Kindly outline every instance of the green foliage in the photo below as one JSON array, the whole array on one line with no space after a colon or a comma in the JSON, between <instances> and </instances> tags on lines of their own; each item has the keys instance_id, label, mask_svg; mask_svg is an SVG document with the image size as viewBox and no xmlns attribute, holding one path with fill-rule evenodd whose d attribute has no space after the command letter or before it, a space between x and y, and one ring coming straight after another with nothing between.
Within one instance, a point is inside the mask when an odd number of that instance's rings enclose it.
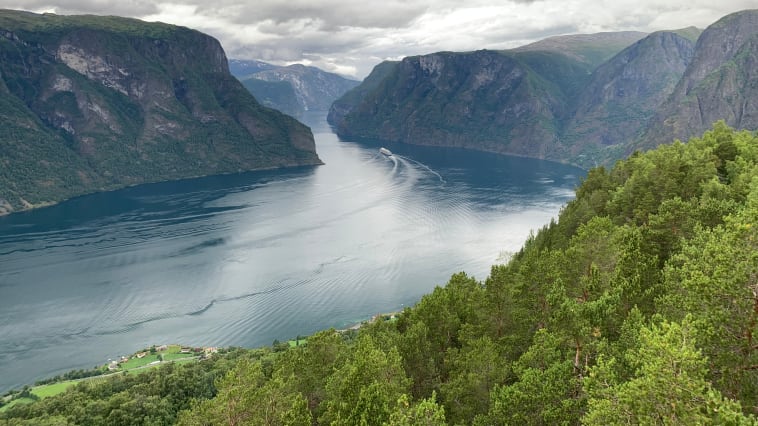
<instances>
[{"instance_id":1,"label":"green foliage","mask_svg":"<svg viewBox=\"0 0 758 426\"><path fill-rule=\"evenodd\" d=\"M445 406L449 408L448 417L453 424L460 424L474 418L477 414L487 412L489 407L489 393L494 386L505 382L508 372L507 360L501 355L498 346L487 336L465 341L461 349L452 349L447 353L446 362L449 377L448 381L442 384L440 392L445 401Z\"/></svg>"},{"instance_id":2,"label":"green foliage","mask_svg":"<svg viewBox=\"0 0 758 426\"><path fill-rule=\"evenodd\" d=\"M60 395L8 408L0 417L11 424L77 423L104 424L136 423L227 424L320 424L324 425L499 424L756 424L758 409L758 344L758 136L716 124L712 130L686 144L678 143L619 162L612 170L593 169L559 218L532 236L507 264L494 266L484 283L460 273L399 315L398 321L378 321L350 334L327 330L308 337L306 345L280 345L210 364L164 368L137 376L117 377L98 384L80 384Z\"/></svg>"},{"instance_id":3,"label":"green foliage","mask_svg":"<svg viewBox=\"0 0 758 426\"><path fill-rule=\"evenodd\" d=\"M640 424L724 424L728 419L731 424L750 424L752 420L742 415L739 404L725 399L717 391L713 390L705 379L706 371L706 360L696 348L689 319L685 319L684 324L670 323L654 324L649 328L643 327L639 333L639 346L627 352L626 359L635 369L635 374L631 379L620 383L612 371L615 359L605 360L601 358L593 368L590 377L584 384L590 397L588 411L582 420L583 424L593 425Z\"/></svg>"},{"instance_id":4,"label":"green foliage","mask_svg":"<svg viewBox=\"0 0 758 426\"><path fill-rule=\"evenodd\" d=\"M574 423L580 414L583 403L581 384L564 344L563 339L543 329L535 333L533 345L512 366L517 379L513 384L495 386L491 393L490 411L476 418L475 425L495 424L524 424L547 425L566 423Z\"/></svg>"},{"instance_id":5,"label":"green foliage","mask_svg":"<svg viewBox=\"0 0 758 426\"><path fill-rule=\"evenodd\" d=\"M436 394L434 392L430 398L422 400L411 407L407 395L402 395L398 401L399 408L391 415L388 425L391 426L443 426L447 424L446 422L444 408L436 403Z\"/></svg>"},{"instance_id":6,"label":"green foliage","mask_svg":"<svg viewBox=\"0 0 758 426\"><path fill-rule=\"evenodd\" d=\"M691 314L696 330L695 334L705 353L713 363L711 378L729 397L743 399L756 397L758 390L758 346L754 336L758 336L758 229L754 226L758 221L758 178L756 180L746 206L736 214L727 218L726 223L713 229L703 230L683 247L680 253L673 257L666 270L666 283L670 290L660 301L661 309L677 320Z\"/></svg>"},{"instance_id":7,"label":"green foliage","mask_svg":"<svg viewBox=\"0 0 758 426\"><path fill-rule=\"evenodd\" d=\"M6 421L12 424L43 424L49 420L53 424L128 425L173 424L181 410L188 409L193 398L200 400L211 398L216 394L215 379L224 375L242 358L257 354L251 351L232 350L225 354L218 354L205 361L182 364L169 364L138 374L124 375L120 374L100 379L85 380L57 395L48 397L31 404L17 405L0 414L0 422Z\"/></svg>"},{"instance_id":8,"label":"green foliage","mask_svg":"<svg viewBox=\"0 0 758 426\"><path fill-rule=\"evenodd\" d=\"M370 336L361 336L350 354L350 358L326 380L326 410L320 419L323 423L337 425L366 425L381 424L389 420L390 414L396 409L398 396L407 393L410 383L403 369L400 355L396 348L380 349Z\"/></svg>"},{"instance_id":9,"label":"green foliage","mask_svg":"<svg viewBox=\"0 0 758 426\"><path fill-rule=\"evenodd\" d=\"M300 394L292 390L288 378L276 377L269 380L264 373L261 361L243 358L235 367L215 384L219 390L214 400L205 400L195 405L192 412L186 411L179 417L178 425L213 425L224 424L235 425L239 424L254 425L297 425L306 426L311 424L311 418L306 399Z\"/></svg>"}]
</instances>

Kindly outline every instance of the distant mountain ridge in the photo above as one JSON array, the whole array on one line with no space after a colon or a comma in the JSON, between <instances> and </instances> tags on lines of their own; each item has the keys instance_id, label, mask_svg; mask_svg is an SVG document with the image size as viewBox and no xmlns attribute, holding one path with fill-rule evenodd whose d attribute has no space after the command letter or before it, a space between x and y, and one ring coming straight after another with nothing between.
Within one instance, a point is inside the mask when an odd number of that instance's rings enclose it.
<instances>
[{"instance_id":1,"label":"distant mountain ridge","mask_svg":"<svg viewBox=\"0 0 758 426\"><path fill-rule=\"evenodd\" d=\"M0 186L0 214L56 202L73 196L148 182L261 169L320 164L311 131L292 118L260 105L229 72L226 56L218 41L197 31L170 25L115 17L42 15L0 9Z\"/></svg>"},{"instance_id":2,"label":"distant mountain ridge","mask_svg":"<svg viewBox=\"0 0 758 426\"><path fill-rule=\"evenodd\" d=\"M296 117L307 111L327 111L335 100L360 83L359 81L348 79L337 74L324 71L316 67L295 64L287 66L278 66L255 60L231 60L230 65L233 75L237 76L246 88L264 105Z\"/></svg>"},{"instance_id":3,"label":"distant mountain ridge","mask_svg":"<svg viewBox=\"0 0 758 426\"><path fill-rule=\"evenodd\" d=\"M340 136L371 138L425 145L452 146L554 160L586 167L612 162L640 148L647 149L676 138L684 139L707 130L715 120L724 119L728 125L743 129L758 129L757 80L758 10L748 10L726 16L702 32L694 27L648 34L632 32L552 37L520 48L504 51L442 52L405 58L395 65L379 64L379 73L334 102L328 118Z\"/></svg>"},{"instance_id":4,"label":"distant mountain ridge","mask_svg":"<svg viewBox=\"0 0 758 426\"><path fill-rule=\"evenodd\" d=\"M531 51L547 51L560 53L587 65L589 69L593 69L610 59L619 52L625 48L647 36L648 33L633 31L622 31L618 32L604 32L592 34L580 34L557 36L551 37L513 49L514 52Z\"/></svg>"},{"instance_id":5,"label":"distant mountain ridge","mask_svg":"<svg viewBox=\"0 0 758 426\"><path fill-rule=\"evenodd\" d=\"M239 79L245 79L258 72L276 68L278 66L261 61L251 60L229 59L229 69L231 74Z\"/></svg>"}]
</instances>

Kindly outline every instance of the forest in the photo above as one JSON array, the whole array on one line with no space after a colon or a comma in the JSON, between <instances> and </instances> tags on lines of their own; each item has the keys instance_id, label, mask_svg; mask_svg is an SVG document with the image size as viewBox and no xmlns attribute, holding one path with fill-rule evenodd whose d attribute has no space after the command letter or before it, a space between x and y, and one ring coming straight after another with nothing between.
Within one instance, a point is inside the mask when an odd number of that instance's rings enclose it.
<instances>
[{"instance_id":1,"label":"forest","mask_svg":"<svg viewBox=\"0 0 758 426\"><path fill-rule=\"evenodd\" d=\"M234 350L202 362L165 366L145 373L82 382L59 395L0 412L0 424L19 425L89 424L94 425L472 425L758 424L758 134L733 130L720 121L702 136L637 153L609 168L593 168L556 219L531 236L506 264L494 265L488 278L480 282L460 272L391 321L378 321L348 333L326 330L309 337L304 345Z\"/></svg>"}]
</instances>

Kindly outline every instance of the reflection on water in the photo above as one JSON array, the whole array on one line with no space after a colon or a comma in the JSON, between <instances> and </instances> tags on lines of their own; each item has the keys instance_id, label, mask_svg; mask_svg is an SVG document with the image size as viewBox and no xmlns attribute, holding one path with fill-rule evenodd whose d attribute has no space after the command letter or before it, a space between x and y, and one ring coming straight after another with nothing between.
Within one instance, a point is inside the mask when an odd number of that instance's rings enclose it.
<instances>
[{"instance_id":1,"label":"reflection on water","mask_svg":"<svg viewBox=\"0 0 758 426\"><path fill-rule=\"evenodd\" d=\"M378 152L379 143L339 141L318 115L310 119L324 166L203 178L135 187L115 192L85 196L46 209L0 218L0 391L75 368L87 368L148 345L175 342L193 345L222 345L256 346L329 327L344 327L378 312L402 309L461 270L483 280L502 252L518 250L530 231L544 225L571 196L582 170L549 162L448 149L387 145L396 155L387 158Z\"/></svg>"}]
</instances>

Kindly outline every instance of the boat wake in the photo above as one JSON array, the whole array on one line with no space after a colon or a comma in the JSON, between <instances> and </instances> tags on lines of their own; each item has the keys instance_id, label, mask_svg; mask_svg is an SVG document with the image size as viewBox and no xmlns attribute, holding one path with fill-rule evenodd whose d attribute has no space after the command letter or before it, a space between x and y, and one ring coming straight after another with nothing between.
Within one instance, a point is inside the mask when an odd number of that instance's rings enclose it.
<instances>
[{"instance_id":1,"label":"boat wake","mask_svg":"<svg viewBox=\"0 0 758 426\"><path fill-rule=\"evenodd\" d=\"M394 153L393 157L398 157L403 160L411 162L419 166L432 174L438 178L441 183L446 184L446 180L442 177L443 176L428 166L416 160L406 157L395 154Z\"/></svg>"}]
</instances>

